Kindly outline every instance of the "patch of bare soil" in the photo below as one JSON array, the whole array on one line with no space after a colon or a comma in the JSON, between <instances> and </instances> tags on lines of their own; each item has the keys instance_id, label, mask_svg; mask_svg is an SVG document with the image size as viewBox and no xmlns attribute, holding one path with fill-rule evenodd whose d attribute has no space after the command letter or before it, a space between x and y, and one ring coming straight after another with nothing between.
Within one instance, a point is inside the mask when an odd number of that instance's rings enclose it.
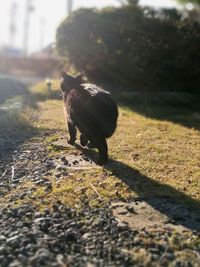
<instances>
[{"instance_id":1,"label":"patch of bare soil","mask_svg":"<svg viewBox=\"0 0 200 267\"><path fill-rule=\"evenodd\" d=\"M81 149L79 153L73 154L66 154L65 156L58 159L57 160L55 164L57 164L57 168L61 168L62 169L64 168L74 170L83 170L88 169L99 168L101 167L97 165L95 160L93 157L92 159L86 155L85 156L84 149L80 145L76 144L77 149ZM72 146L68 144L66 139L59 139L59 140L52 143L52 145L56 148L63 150L66 150L72 148Z\"/></svg>"},{"instance_id":2,"label":"patch of bare soil","mask_svg":"<svg viewBox=\"0 0 200 267\"><path fill-rule=\"evenodd\" d=\"M121 201L113 202L111 205L113 212L113 214L120 222L125 223L132 229L136 229L138 230L145 229L149 231L158 231L161 229L165 230L170 229L177 232L181 233L193 230L200 231L200 212L190 210L182 205L176 203L172 200L168 198L162 197L164 198L156 198L136 199L128 203L122 202Z\"/></svg>"},{"instance_id":3,"label":"patch of bare soil","mask_svg":"<svg viewBox=\"0 0 200 267\"><path fill-rule=\"evenodd\" d=\"M96 164L97 160L97 155L94 151L93 156L92 153L87 148L83 148L77 141L75 145L77 149L76 153L66 153L66 155L58 159L57 160L55 164L62 169L64 168L72 170L85 170L89 169L100 168L100 166ZM66 138L62 138L57 141L53 142L52 144L55 149L64 150L68 150L72 148L72 146L68 144Z\"/></svg>"}]
</instances>

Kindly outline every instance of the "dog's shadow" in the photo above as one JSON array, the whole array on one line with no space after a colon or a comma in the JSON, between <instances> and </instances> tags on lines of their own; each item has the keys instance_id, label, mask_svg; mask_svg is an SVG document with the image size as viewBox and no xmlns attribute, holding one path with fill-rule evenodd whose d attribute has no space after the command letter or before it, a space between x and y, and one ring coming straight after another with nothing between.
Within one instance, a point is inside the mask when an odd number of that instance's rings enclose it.
<instances>
[{"instance_id":1,"label":"dog's shadow","mask_svg":"<svg viewBox=\"0 0 200 267\"><path fill-rule=\"evenodd\" d=\"M200 201L191 198L191 197L169 185L163 184L157 181L150 177L144 175L134 168L129 166L126 164L117 160L109 159L107 164L104 165L103 168L110 171L113 175L117 177L124 183L128 186L130 190L134 192L142 199L150 205L155 209L161 213L165 215L172 221L176 224L181 225L191 230L200 231ZM84 155L97 164L98 160L98 153L93 149L91 150L87 148L83 147L78 144L74 144L76 148L83 152ZM172 205L166 205L163 203L171 203Z\"/></svg>"},{"instance_id":2,"label":"dog's shadow","mask_svg":"<svg viewBox=\"0 0 200 267\"><path fill-rule=\"evenodd\" d=\"M79 144L80 143L76 143L75 142L74 147L83 153L85 157L89 158L89 159L97 165L98 165L98 154L96 150L97 149L90 149L86 146L84 147Z\"/></svg>"}]
</instances>

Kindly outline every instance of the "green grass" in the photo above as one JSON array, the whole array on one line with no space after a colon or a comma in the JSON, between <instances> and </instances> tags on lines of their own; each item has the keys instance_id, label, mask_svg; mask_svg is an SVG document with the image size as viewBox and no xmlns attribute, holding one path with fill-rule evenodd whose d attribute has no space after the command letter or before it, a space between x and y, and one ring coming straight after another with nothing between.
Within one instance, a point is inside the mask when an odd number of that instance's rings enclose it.
<instances>
[{"instance_id":1,"label":"green grass","mask_svg":"<svg viewBox=\"0 0 200 267\"><path fill-rule=\"evenodd\" d=\"M43 100L43 101L47 99L56 99L61 98L61 91L59 90L60 86L60 84L59 80L52 80L51 82L52 84L50 89L48 89L48 88L45 81L43 81L36 85L31 87L30 90L31 93L33 98L37 101L39 101Z\"/></svg>"}]
</instances>

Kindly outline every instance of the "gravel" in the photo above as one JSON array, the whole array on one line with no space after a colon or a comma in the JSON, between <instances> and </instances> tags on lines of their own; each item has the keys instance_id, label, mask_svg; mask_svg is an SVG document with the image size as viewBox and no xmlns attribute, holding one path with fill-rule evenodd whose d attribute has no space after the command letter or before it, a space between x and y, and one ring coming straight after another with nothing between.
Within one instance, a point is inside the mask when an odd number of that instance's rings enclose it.
<instances>
[{"instance_id":1,"label":"gravel","mask_svg":"<svg viewBox=\"0 0 200 267\"><path fill-rule=\"evenodd\" d=\"M69 164L65 157L58 159L48 156L47 148L39 142L35 142L27 143L14 152L10 158L0 160L0 198L3 198L6 194L10 194L10 202L0 205L0 267L65 267L69 266L78 267L84 266L88 267L97 266L143 266L200 267L200 233L197 231L188 231L181 233L174 232L173 229L164 225L159 229L153 228L149 229L144 226L139 229L135 226L131 227L127 222L120 220L113 214L113 205L107 204L100 208L90 208L87 204L80 210L73 209L59 201L50 208L46 208L42 211L33 205L20 205L14 206L12 201L21 201L28 196L31 197L40 185L44 186L47 193L53 189L50 181L43 176L52 171L56 171L56 178L58 183L60 178L60 173L63 169L63 165ZM138 211L136 205L130 202L126 204L126 209L122 206L119 215L128 214L127 216L134 216ZM23 182L27 180L31 182L31 186L22 193L18 194L14 189L18 186L23 186ZM59 160L63 164L58 164ZM77 161L73 163L77 166Z\"/></svg>"},{"instance_id":2,"label":"gravel","mask_svg":"<svg viewBox=\"0 0 200 267\"><path fill-rule=\"evenodd\" d=\"M174 233L164 230L158 233L144 230L139 231L131 229L125 224L119 223L112 214L109 207L99 208L86 208L80 211L69 208L59 202L51 211L47 209L42 212L37 211L36 208L29 205L24 205L17 208L5 208L0 211L0 223L1 227L0 234L0 256L1 262L0 266L4 267L11 266L105 266L135 266L143 266L147 265L152 266L199 266L199 258L200 249L199 245L193 247L194 252L185 246L185 247L178 249L169 244ZM175 240L181 243L185 236L177 234ZM187 253L188 263L185 259L184 248ZM179 260L176 259L179 252Z\"/></svg>"},{"instance_id":3,"label":"gravel","mask_svg":"<svg viewBox=\"0 0 200 267\"><path fill-rule=\"evenodd\" d=\"M103 266L108 265L121 266L126 263L128 267L133 265L133 259L122 251L122 248L128 248L132 243L136 234L134 231L128 230L123 234L122 229L118 227L118 223L109 211L105 209L87 209L80 211L76 211L65 206L59 203L52 211L46 210L43 212L39 212L29 205L25 205L17 208L5 208L0 211L0 223L1 227L0 234L0 248L1 266L66 266L86 266L90 263L96 266Z\"/></svg>"}]
</instances>

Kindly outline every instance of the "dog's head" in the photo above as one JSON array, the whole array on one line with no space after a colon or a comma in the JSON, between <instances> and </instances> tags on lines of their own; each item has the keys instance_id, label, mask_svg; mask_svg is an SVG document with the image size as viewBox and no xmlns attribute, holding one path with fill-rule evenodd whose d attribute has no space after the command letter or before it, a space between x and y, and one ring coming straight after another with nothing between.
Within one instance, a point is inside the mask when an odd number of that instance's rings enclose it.
<instances>
[{"instance_id":1,"label":"dog's head","mask_svg":"<svg viewBox=\"0 0 200 267\"><path fill-rule=\"evenodd\" d=\"M83 74L81 74L75 77L71 76L64 71L61 74L63 78L63 80L61 84L61 89L63 93L67 93L71 90L73 89L77 89L81 87L80 86L83 82Z\"/></svg>"}]
</instances>

